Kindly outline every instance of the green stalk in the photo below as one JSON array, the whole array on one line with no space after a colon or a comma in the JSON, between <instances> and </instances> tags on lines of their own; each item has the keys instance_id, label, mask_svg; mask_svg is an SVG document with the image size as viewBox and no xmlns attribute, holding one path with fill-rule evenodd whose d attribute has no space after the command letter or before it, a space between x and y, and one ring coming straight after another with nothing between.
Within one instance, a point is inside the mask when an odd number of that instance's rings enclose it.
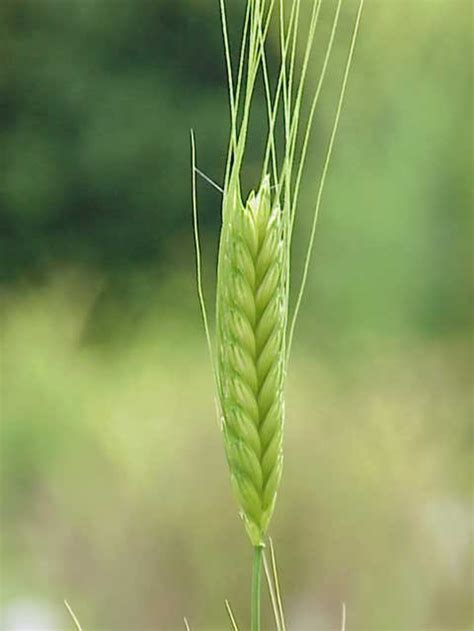
<instances>
[{"instance_id":1,"label":"green stalk","mask_svg":"<svg viewBox=\"0 0 474 631\"><path fill-rule=\"evenodd\" d=\"M261 576L262 562L263 546L254 546L254 556L252 577L251 598L251 631L260 631L261 627L260 621L261 619Z\"/></svg>"}]
</instances>

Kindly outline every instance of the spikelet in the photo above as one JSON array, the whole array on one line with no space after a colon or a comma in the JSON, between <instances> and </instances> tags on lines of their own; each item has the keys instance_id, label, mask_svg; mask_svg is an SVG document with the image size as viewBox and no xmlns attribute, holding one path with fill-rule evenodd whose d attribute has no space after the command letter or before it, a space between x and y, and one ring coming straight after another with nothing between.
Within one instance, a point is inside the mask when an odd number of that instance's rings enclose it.
<instances>
[{"instance_id":1,"label":"spikelet","mask_svg":"<svg viewBox=\"0 0 474 631\"><path fill-rule=\"evenodd\" d=\"M282 469L282 440L284 413L285 339L286 313L287 309L284 234L282 213L278 205L272 206L269 176L265 177L257 194L251 193L244 206L237 186L230 187L224 199L224 215L219 254L217 294L217 376L225 447L233 488L251 541L254 546L262 545L274 507Z\"/></svg>"}]
</instances>

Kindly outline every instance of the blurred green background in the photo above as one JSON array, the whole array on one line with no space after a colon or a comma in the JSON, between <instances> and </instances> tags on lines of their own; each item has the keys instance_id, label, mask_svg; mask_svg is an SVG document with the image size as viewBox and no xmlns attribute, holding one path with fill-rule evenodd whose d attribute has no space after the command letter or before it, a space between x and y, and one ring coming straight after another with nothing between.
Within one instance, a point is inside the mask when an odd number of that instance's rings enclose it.
<instances>
[{"instance_id":1,"label":"blurred green background","mask_svg":"<svg viewBox=\"0 0 474 631\"><path fill-rule=\"evenodd\" d=\"M231 493L215 411L212 379L196 297L190 206L189 128L197 130L199 167L216 181L222 181L228 129L227 96L217 0L2 0L0 7L0 237L2 309L1 430L1 628L6 631L63 631L74 628L61 603L67 597L87 631L178 630L186 614L193 630L227 629L224 600L230 598L241 626L246 629L251 554ZM368 0L323 207L310 279L298 328L288 386L284 478L271 531L278 555L289 630L339 630L342 601L346 602L348 631L453 631L473 628L472 483L472 5L468 0ZM356 8L346 1L318 115L299 213L294 270L298 277ZM207 294L212 302L220 206L219 193L200 181L199 196ZM325 0L310 81L315 86L335 4ZM245 177L253 185L259 157L257 143L251 147ZM242 1L229 6L233 38L240 32ZM278 53L274 33L270 48Z\"/></svg>"}]
</instances>

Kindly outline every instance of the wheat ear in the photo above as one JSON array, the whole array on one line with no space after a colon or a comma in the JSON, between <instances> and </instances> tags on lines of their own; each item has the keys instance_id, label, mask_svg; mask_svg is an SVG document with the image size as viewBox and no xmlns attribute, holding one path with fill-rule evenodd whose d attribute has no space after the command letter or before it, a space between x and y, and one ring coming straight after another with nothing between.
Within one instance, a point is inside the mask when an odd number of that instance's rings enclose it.
<instances>
[{"instance_id":1,"label":"wheat ear","mask_svg":"<svg viewBox=\"0 0 474 631\"><path fill-rule=\"evenodd\" d=\"M251 193L246 204L242 203L237 192L226 209L227 218L222 236L219 257L217 300L217 369L225 448L233 486L253 546L263 545L265 533L273 511L282 468L283 393L285 366L286 287L284 235L281 209L271 204L270 178L265 177L257 194Z\"/></svg>"},{"instance_id":2,"label":"wheat ear","mask_svg":"<svg viewBox=\"0 0 474 631\"><path fill-rule=\"evenodd\" d=\"M231 128L223 190L222 224L219 250L216 309L216 351L214 355L202 289L196 198L195 151L193 136L193 209L198 277L198 293L217 383L225 449L234 490L254 551L251 598L251 630L260 631L260 591L262 554L266 533L274 508L282 470L282 442L284 418L284 387L287 359L306 282L324 185L333 148L364 1L359 0L359 7L333 128L318 192L302 278L293 315L289 318L290 263L293 231L300 187L314 115L334 42L342 1L338 0L322 71L306 121L302 149L297 151L301 119L301 108L322 0L312 0L305 49L299 75L295 71L299 34L301 0L291 0L288 12L285 0L247 0L239 61L235 78L227 27L226 0L219 0L229 89ZM249 123L257 76L262 78L267 109L268 129L262 166L262 178L256 193L251 193L246 201L242 201L241 172L246 152ZM278 7L278 21L280 32L281 66L272 91L265 49L274 7ZM277 123L284 131L282 146L277 147ZM285 628L280 598L276 618Z\"/></svg>"}]
</instances>

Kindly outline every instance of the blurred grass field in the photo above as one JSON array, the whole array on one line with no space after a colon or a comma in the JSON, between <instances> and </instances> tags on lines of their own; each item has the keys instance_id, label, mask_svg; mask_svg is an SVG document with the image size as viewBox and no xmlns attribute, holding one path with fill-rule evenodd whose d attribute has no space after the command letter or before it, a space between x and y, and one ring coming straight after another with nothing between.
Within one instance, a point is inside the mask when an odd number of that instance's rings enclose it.
<instances>
[{"instance_id":1,"label":"blurred grass field","mask_svg":"<svg viewBox=\"0 0 474 631\"><path fill-rule=\"evenodd\" d=\"M224 599L229 598L243 629L248 616L250 552L231 492L215 410L213 381L197 305L190 212L188 129L196 128L201 169L219 180L227 126L225 88L216 2L120 0L109 13L108 4L38 0L19 4L8 0L0 8L7 63L0 68L0 89L3 106L0 206L0 249L2 257L1 427L1 513L0 628L5 631L63 631L74 628L61 601L68 599L86 631L176 631L186 615L193 630L227 629ZM467 0L368 1L319 227L314 261L296 337L288 385L284 477L271 530L278 556L289 629L325 631L340 628L341 602L347 603L347 631L459 631L473 628L472 469L472 6ZM299 273L318 176L332 118L355 5L347 3L320 111L299 222L294 270ZM211 301L220 199L212 188L199 184L207 292ZM322 15L319 60L335 3L327 2ZM246 175L251 182L254 165L251 159Z\"/></svg>"},{"instance_id":2,"label":"blurred grass field","mask_svg":"<svg viewBox=\"0 0 474 631\"><path fill-rule=\"evenodd\" d=\"M197 317L186 320L162 316L159 301L139 330L111 350L82 343L94 292L75 278L59 279L51 287L11 300L5 330L3 426L2 430L3 542L4 605L22 596L48 603L60 621L56 628L68 628L61 607L63 596L71 600L87 629L178 629L180 616L186 614L196 628L224 628L223 598L229 597L241 618L246 612L249 550L231 497L212 397L212 381ZM466 442L470 432L469 353L458 340L402 346L388 342L369 352L336 358L324 352L306 352L301 343L294 357L288 394L285 475L272 531L279 555L291 629L336 628L341 601L345 600L354 629L462 629L470 614L470 468ZM191 292L181 284L174 287L175 294Z\"/></svg>"}]
</instances>

